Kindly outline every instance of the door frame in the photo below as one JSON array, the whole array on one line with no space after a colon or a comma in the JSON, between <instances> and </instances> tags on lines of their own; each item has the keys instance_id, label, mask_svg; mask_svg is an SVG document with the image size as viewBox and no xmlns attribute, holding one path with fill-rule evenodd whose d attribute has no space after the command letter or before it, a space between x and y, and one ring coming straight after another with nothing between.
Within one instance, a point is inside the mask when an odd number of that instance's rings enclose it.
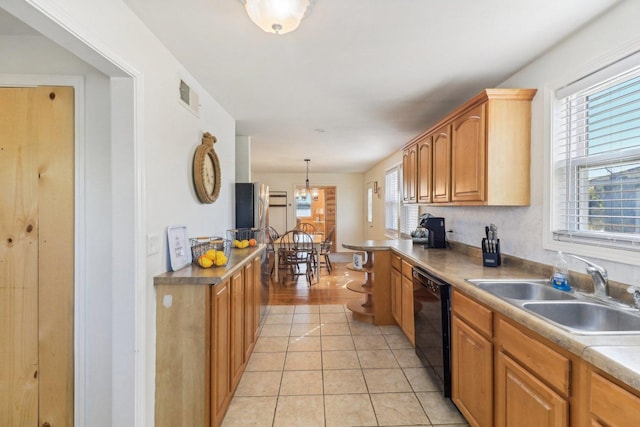
<instances>
[{"instance_id":1,"label":"door frame","mask_svg":"<svg viewBox=\"0 0 640 427\"><path fill-rule=\"evenodd\" d=\"M73 328L74 346L73 350L74 366L74 420L79 411L83 411L86 379L86 368L85 364L86 352L86 321L77 321L86 318L87 308L85 304L86 283L86 244L83 238L86 234L85 221L86 216L84 203L85 183L83 178L85 174L84 106L84 98L85 94L84 79L80 76L47 75L9 74L0 74L0 86L9 87L58 86L74 87L74 292L74 317Z\"/></svg>"}]
</instances>

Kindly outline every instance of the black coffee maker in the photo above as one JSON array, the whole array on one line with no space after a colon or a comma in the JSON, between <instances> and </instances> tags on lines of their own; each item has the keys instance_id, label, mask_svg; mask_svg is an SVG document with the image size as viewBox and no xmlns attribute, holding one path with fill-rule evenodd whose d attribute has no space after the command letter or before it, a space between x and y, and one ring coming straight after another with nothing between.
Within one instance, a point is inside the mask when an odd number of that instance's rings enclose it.
<instances>
[{"instance_id":1,"label":"black coffee maker","mask_svg":"<svg viewBox=\"0 0 640 427\"><path fill-rule=\"evenodd\" d=\"M435 217L428 213L420 216L419 226L428 230L428 243L423 247L434 248L446 248L447 246L445 226L445 219L442 217Z\"/></svg>"}]
</instances>

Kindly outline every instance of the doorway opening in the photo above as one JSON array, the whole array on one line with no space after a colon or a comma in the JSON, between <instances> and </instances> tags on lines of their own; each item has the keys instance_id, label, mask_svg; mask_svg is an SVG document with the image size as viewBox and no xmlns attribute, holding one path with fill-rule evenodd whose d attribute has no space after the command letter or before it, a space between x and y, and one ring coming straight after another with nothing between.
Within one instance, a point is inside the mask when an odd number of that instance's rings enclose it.
<instances>
[{"instance_id":1,"label":"doorway opening","mask_svg":"<svg viewBox=\"0 0 640 427\"><path fill-rule=\"evenodd\" d=\"M308 224L310 229L317 233L322 234L326 239L334 228L332 242L331 252L336 252L337 215L336 214L336 186L320 186L314 187L309 191L305 191L305 187L296 185L295 192L295 204L294 209L295 227L300 228L304 224Z\"/></svg>"}]
</instances>

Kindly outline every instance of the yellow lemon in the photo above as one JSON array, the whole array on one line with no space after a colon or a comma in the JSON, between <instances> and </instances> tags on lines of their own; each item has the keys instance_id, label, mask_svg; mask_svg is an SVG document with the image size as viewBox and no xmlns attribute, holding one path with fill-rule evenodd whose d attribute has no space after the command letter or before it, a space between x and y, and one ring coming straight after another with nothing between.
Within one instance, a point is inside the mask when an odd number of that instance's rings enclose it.
<instances>
[{"instance_id":1,"label":"yellow lemon","mask_svg":"<svg viewBox=\"0 0 640 427\"><path fill-rule=\"evenodd\" d=\"M215 265L217 266L221 266L226 265L227 261L227 258L224 253L220 251L220 252L217 253L215 261Z\"/></svg>"},{"instance_id":2,"label":"yellow lemon","mask_svg":"<svg viewBox=\"0 0 640 427\"><path fill-rule=\"evenodd\" d=\"M239 248L241 247L241 243L240 241L236 239L233 243L234 247Z\"/></svg>"},{"instance_id":3,"label":"yellow lemon","mask_svg":"<svg viewBox=\"0 0 640 427\"><path fill-rule=\"evenodd\" d=\"M249 241L247 240L242 240L241 244L242 244L241 248L245 248L249 246Z\"/></svg>"},{"instance_id":4,"label":"yellow lemon","mask_svg":"<svg viewBox=\"0 0 640 427\"><path fill-rule=\"evenodd\" d=\"M212 260L204 255L201 255L197 260L199 265L204 268L208 268L212 267L214 263L213 260Z\"/></svg>"},{"instance_id":5,"label":"yellow lemon","mask_svg":"<svg viewBox=\"0 0 640 427\"><path fill-rule=\"evenodd\" d=\"M212 260L215 260L217 252L217 251L213 249L210 249L205 252L204 256Z\"/></svg>"}]
</instances>

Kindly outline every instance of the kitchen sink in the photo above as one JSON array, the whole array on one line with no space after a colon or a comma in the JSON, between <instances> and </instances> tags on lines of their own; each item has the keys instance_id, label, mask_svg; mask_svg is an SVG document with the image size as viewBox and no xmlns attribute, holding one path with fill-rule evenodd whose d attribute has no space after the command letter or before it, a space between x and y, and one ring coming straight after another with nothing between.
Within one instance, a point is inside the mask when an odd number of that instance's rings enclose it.
<instances>
[{"instance_id":1,"label":"kitchen sink","mask_svg":"<svg viewBox=\"0 0 640 427\"><path fill-rule=\"evenodd\" d=\"M575 296L573 294L558 290L551 287L548 280L497 280L493 281L485 280L470 280L468 281L475 284L480 288L496 296L503 298L519 300L574 300Z\"/></svg>"},{"instance_id":2,"label":"kitchen sink","mask_svg":"<svg viewBox=\"0 0 640 427\"><path fill-rule=\"evenodd\" d=\"M532 301L523 303L522 307L531 312L546 319L571 332L578 334L640 334L640 316L623 310L595 303L579 301L557 301L549 302Z\"/></svg>"}]
</instances>

